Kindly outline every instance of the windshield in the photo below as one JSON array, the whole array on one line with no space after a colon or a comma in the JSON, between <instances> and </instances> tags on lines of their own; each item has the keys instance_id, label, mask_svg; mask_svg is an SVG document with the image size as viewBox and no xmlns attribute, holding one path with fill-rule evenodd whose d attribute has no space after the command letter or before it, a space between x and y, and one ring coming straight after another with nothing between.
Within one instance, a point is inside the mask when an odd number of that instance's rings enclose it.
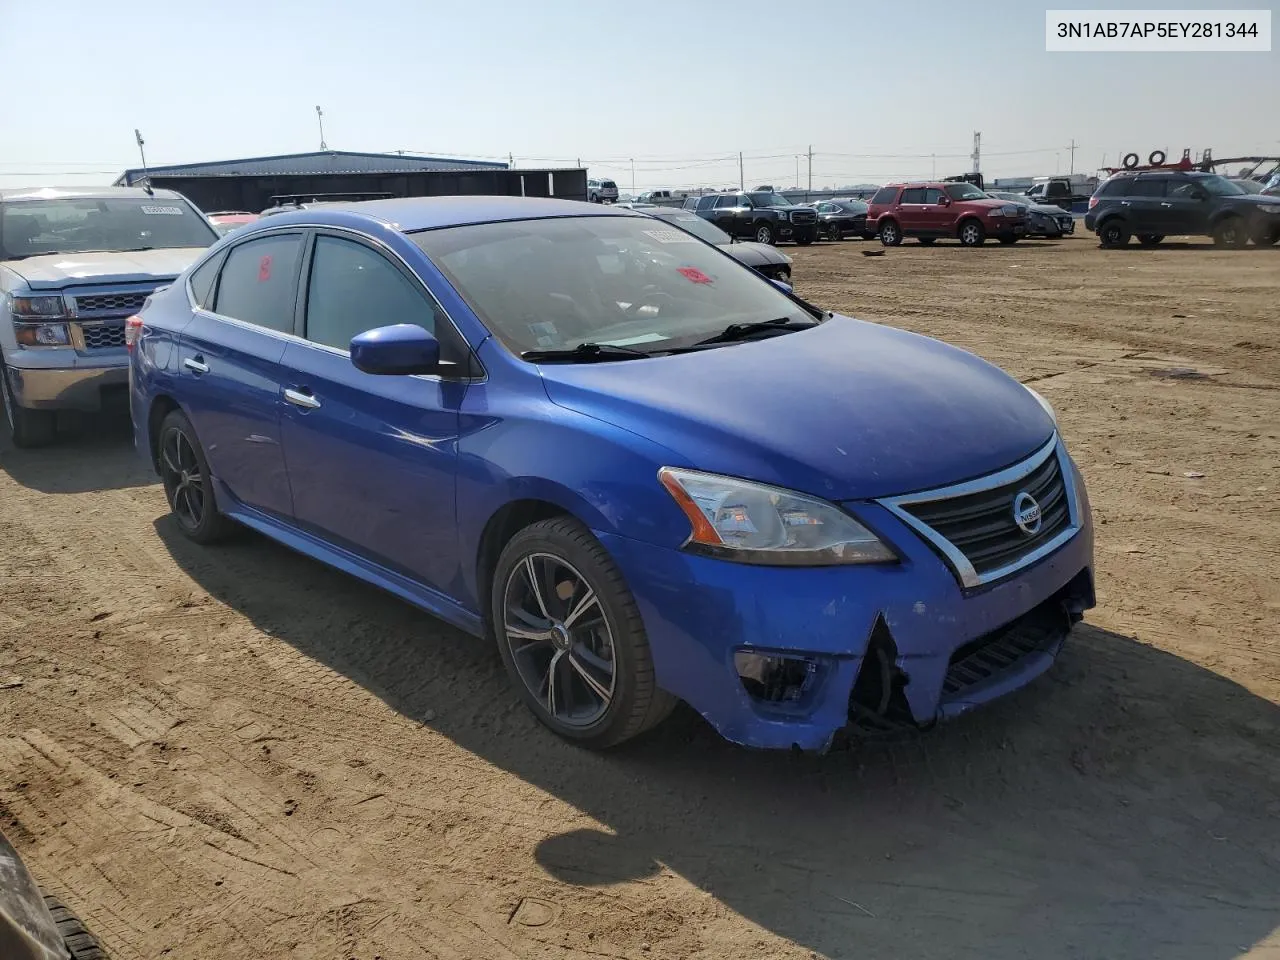
<instances>
[{"instance_id":1,"label":"windshield","mask_svg":"<svg viewBox=\"0 0 1280 960\"><path fill-rule=\"evenodd\" d=\"M732 243L732 239L726 232L705 219L692 214L681 213L674 215L659 216L659 219L672 224L685 231L709 243L717 245Z\"/></svg>"},{"instance_id":2,"label":"windshield","mask_svg":"<svg viewBox=\"0 0 1280 960\"><path fill-rule=\"evenodd\" d=\"M948 196L957 201L975 200L987 198L985 193L974 185L965 183L953 183L948 185L944 188Z\"/></svg>"},{"instance_id":3,"label":"windshield","mask_svg":"<svg viewBox=\"0 0 1280 960\"><path fill-rule=\"evenodd\" d=\"M1250 180L1234 180L1233 183L1241 188L1242 192L1249 194L1260 194L1264 188L1264 185L1256 181Z\"/></svg>"},{"instance_id":4,"label":"windshield","mask_svg":"<svg viewBox=\"0 0 1280 960\"><path fill-rule=\"evenodd\" d=\"M1027 196L1006 192L988 192L988 196L994 199L1017 202L1027 202Z\"/></svg>"},{"instance_id":5,"label":"windshield","mask_svg":"<svg viewBox=\"0 0 1280 960\"><path fill-rule=\"evenodd\" d=\"M1210 175L1196 178L1195 182L1213 196L1234 196L1243 195L1245 191L1224 177L1216 175Z\"/></svg>"},{"instance_id":6,"label":"windshield","mask_svg":"<svg viewBox=\"0 0 1280 960\"><path fill-rule=\"evenodd\" d=\"M787 200L784 196L774 193L753 193L749 195L754 204L764 207L773 206L792 206L791 201Z\"/></svg>"},{"instance_id":7,"label":"windshield","mask_svg":"<svg viewBox=\"0 0 1280 960\"><path fill-rule=\"evenodd\" d=\"M513 352L571 349L583 343L606 344L654 352L681 347L720 333L730 324L785 320L803 324L814 323L814 317L755 272L677 228L649 217L583 216L473 225L418 232L409 236L426 253L499 340Z\"/></svg>"},{"instance_id":8,"label":"windshield","mask_svg":"<svg viewBox=\"0 0 1280 960\"><path fill-rule=\"evenodd\" d=\"M0 205L0 259L12 259L56 253L66 254L96 251L119 251L158 248L206 247L216 241L217 235L203 218L182 199L131 198L75 198L40 200L19 200Z\"/></svg>"}]
</instances>

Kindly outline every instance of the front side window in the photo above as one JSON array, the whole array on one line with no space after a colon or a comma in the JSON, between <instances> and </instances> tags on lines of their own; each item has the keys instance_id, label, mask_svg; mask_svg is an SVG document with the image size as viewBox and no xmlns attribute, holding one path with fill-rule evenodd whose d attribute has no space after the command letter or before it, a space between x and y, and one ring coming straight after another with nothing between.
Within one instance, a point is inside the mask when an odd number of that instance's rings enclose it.
<instances>
[{"instance_id":1,"label":"front side window","mask_svg":"<svg viewBox=\"0 0 1280 960\"><path fill-rule=\"evenodd\" d=\"M739 206L738 198L731 195L718 197L715 205L717 209L731 209Z\"/></svg>"},{"instance_id":2,"label":"front side window","mask_svg":"<svg viewBox=\"0 0 1280 960\"><path fill-rule=\"evenodd\" d=\"M281 332L293 332L297 268L301 247L301 234L280 234L250 240L232 248L228 254L218 281L214 313Z\"/></svg>"},{"instance_id":3,"label":"front side window","mask_svg":"<svg viewBox=\"0 0 1280 960\"><path fill-rule=\"evenodd\" d=\"M417 232L409 236L427 254L500 342L514 352L572 349L584 343L609 344L651 353L680 347L722 332L728 325L785 319L800 324L813 323L813 316L755 272L673 226L648 217L583 216L473 225Z\"/></svg>"},{"instance_id":4,"label":"front side window","mask_svg":"<svg viewBox=\"0 0 1280 960\"><path fill-rule=\"evenodd\" d=\"M427 298L406 276L381 254L358 242L327 236L318 236L311 264L306 309L306 336L309 341L348 351L352 339L359 334L378 327L408 322L435 333L435 311Z\"/></svg>"},{"instance_id":5,"label":"front side window","mask_svg":"<svg viewBox=\"0 0 1280 960\"><path fill-rule=\"evenodd\" d=\"M163 248L208 248L219 236L204 218L182 199L138 198L133 197L81 198L64 198L15 200L0 205L0 260L52 254L99 252L139 251Z\"/></svg>"},{"instance_id":6,"label":"front side window","mask_svg":"<svg viewBox=\"0 0 1280 960\"><path fill-rule=\"evenodd\" d=\"M926 188L924 194L923 203L928 204L940 204L943 194L941 190L936 188Z\"/></svg>"}]
</instances>

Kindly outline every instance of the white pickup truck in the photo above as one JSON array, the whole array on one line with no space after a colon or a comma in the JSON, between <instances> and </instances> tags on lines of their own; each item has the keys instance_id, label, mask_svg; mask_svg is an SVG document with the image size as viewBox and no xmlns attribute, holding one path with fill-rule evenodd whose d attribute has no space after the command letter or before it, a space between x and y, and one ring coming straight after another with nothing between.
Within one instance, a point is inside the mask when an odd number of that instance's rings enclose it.
<instances>
[{"instance_id":1,"label":"white pickup truck","mask_svg":"<svg viewBox=\"0 0 1280 960\"><path fill-rule=\"evenodd\" d=\"M97 411L114 398L127 403L128 359L124 336L125 319L139 310L150 293L169 283L219 237L206 217L177 192L140 188L108 187L85 189L36 188L0 191L0 391L7 427L15 446L45 445L56 437L57 413L62 410Z\"/></svg>"}]
</instances>

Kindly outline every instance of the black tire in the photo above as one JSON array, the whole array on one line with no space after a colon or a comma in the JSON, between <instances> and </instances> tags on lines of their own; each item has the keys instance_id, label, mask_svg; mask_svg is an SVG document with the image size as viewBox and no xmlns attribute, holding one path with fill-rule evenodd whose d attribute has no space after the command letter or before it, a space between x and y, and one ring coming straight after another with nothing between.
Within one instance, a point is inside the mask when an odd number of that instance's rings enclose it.
<instances>
[{"instance_id":1,"label":"black tire","mask_svg":"<svg viewBox=\"0 0 1280 960\"><path fill-rule=\"evenodd\" d=\"M1148 247L1158 245L1164 239L1164 235L1143 234L1138 236L1138 241L1140 245Z\"/></svg>"},{"instance_id":2,"label":"black tire","mask_svg":"<svg viewBox=\"0 0 1280 960\"><path fill-rule=\"evenodd\" d=\"M1243 248L1247 243L1249 238L1241 218L1237 216L1228 216L1219 221L1212 229L1212 237L1216 245L1234 249Z\"/></svg>"},{"instance_id":3,"label":"black tire","mask_svg":"<svg viewBox=\"0 0 1280 960\"><path fill-rule=\"evenodd\" d=\"M566 740L591 749L605 749L629 740L660 723L673 709L677 700L656 686L652 656L636 602L611 557L583 524L567 516L538 522L518 532L503 549L493 574L489 602L490 621L507 671L521 697L540 722ZM571 711L576 699L595 700L596 714L580 720L565 719L554 712L556 696L564 696ZM584 602L593 603L593 630L585 635L571 631L571 610ZM526 623L528 631L555 634L560 639L511 637L509 619ZM611 663L609 699L602 698L586 680L589 667L597 685L603 687L604 671L594 665ZM531 580L537 576L546 588L548 571L566 578L554 583L554 591L540 590L541 601L532 595ZM600 626L606 631L611 657L601 657ZM558 663L560 667L560 695L548 681ZM549 691L547 698L531 689L531 683ZM526 605L542 612L531 617ZM540 665L543 653L548 665ZM544 629L538 621L551 623Z\"/></svg>"},{"instance_id":4,"label":"black tire","mask_svg":"<svg viewBox=\"0 0 1280 960\"><path fill-rule=\"evenodd\" d=\"M882 219L879 224L878 233L882 245L887 246L896 246L901 244L903 238L901 228L897 221L890 218L891 219Z\"/></svg>"},{"instance_id":5,"label":"black tire","mask_svg":"<svg viewBox=\"0 0 1280 960\"><path fill-rule=\"evenodd\" d=\"M86 929L80 919L54 896L44 895L44 901L54 920L60 935L70 954L72 960L107 960L107 955L102 949L95 937Z\"/></svg>"},{"instance_id":6,"label":"black tire","mask_svg":"<svg viewBox=\"0 0 1280 960\"><path fill-rule=\"evenodd\" d=\"M56 439L57 433L56 412L46 410L35 410L19 406L14 398L8 378L8 372L4 364L0 362L0 404L4 411L4 422L14 445L21 448L34 448L48 445Z\"/></svg>"},{"instance_id":7,"label":"black tire","mask_svg":"<svg viewBox=\"0 0 1280 960\"><path fill-rule=\"evenodd\" d=\"M1100 224L1097 229L1097 233L1101 246L1105 248L1118 248L1127 245L1131 236L1129 228L1122 220L1112 219Z\"/></svg>"},{"instance_id":8,"label":"black tire","mask_svg":"<svg viewBox=\"0 0 1280 960\"><path fill-rule=\"evenodd\" d=\"M961 244L965 246L974 247L984 245L986 238L985 228L981 222L975 218L969 218L961 222L957 230L957 236Z\"/></svg>"},{"instance_id":9,"label":"black tire","mask_svg":"<svg viewBox=\"0 0 1280 960\"><path fill-rule=\"evenodd\" d=\"M837 224L832 223L829 227L827 233L827 239L833 242L843 240L843 232L841 227Z\"/></svg>"},{"instance_id":10,"label":"black tire","mask_svg":"<svg viewBox=\"0 0 1280 960\"><path fill-rule=\"evenodd\" d=\"M1140 159L1138 154L1130 152L1123 157L1122 164L1125 169L1131 169L1137 166Z\"/></svg>"},{"instance_id":11,"label":"black tire","mask_svg":"<svg viewBox=\"0 0 1280 960\"><path fill-rule=\"evenodd\" d=\"M1166 158L1166 153L1162 150L1154 150L1149 154L1148 161L1149 165L1155 166L1164 165Z\"/></svg>"},{"instance_id":12,"label":"black tire","mask_svg":"<svg viewBox=\"0 0 1280 960\"><path fill-rule=\"evenodd\" d=\"M1257 230L1251 240L1258 246L1265 246L1274 245L1280 242L1280 226L1268 232L1262 229Z\"/></svg>"},{"instance_id":13,"label":"black tire","mask_svg":"<svg viewBox=\"0 0 1280 960\"><path fill-rule=\"evenodd\" d=\"M813 235L796 236L795 243L800 246L807 246L813 244L817 238L817 233Z\"/></svg>"},{"instance_id":14,"label":"black tire","mask_svg":"<svg viewBox=\"0 0 1280 960\"><path fill-rule=\"evenodd\" d=\"M763 221L756 224L753 228L753 239L757 242L769 245L773 245L775 241L775 235L772 225Z\"/></svg>"},{"instance_id":15,"label":"black tire","mask_svg":"<svg viewBox=\"0 0 1280 960\"><path fill-rule=\"evenodd\" d=\"M931 245L935 242L937 238L933 237L919 237L918 242L922 245Z\"/></svg>"},{"instance_id":16,"label":"black tire","mask_svg":"<svg viewBox=\"0 0 1280 960\"><path fill-rule=\"evenodd\" d=\"M182 533L194 542L208 544L224 538L234 529L231 521L222 514L217 505L208 463L195 431L187 417L179 410L173 410L164 419L159 428L157 448L158 465L168 501L175 520Z\"/></svg>"}]
</instances>

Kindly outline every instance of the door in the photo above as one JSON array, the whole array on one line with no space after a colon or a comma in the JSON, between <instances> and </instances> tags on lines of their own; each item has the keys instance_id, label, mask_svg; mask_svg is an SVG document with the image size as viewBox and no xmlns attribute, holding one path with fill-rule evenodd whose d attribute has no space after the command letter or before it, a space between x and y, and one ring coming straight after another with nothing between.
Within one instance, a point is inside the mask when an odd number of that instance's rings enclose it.
<instances>
[{"instance_id":1,"label":"door","mask_svg":"<svg viewBox=\"0 0 1280 960\"><path fill-rule=\"evenodd\" d=\"M924 188L922 202L919 213L920 231L932 234L949 234L951 222L953 218L950 205L943 205L944 195L943 190L938 188Z\"/></svg>"},{"instance_id":2,"label":"door","mask_svg":"<svg viewBox=\"0 0 1280 960\"><path fill-rule=\"evenodd\" d=\"M1121 207L1125 210L1132 233L1136 235L1153 234L1163 235L1171 224L1171 219L1168 214L1169 207L1165 202L1165 190L1167 178L1162 176L1148 177L1139 176L1131 179L1125 197L1121 202Z\"/></svg>"},{"instance_id":3,"label":"door","mask_svg":"<svg viewBox=\"0 0 1280 960\"><path fill-rule=\"evenodd\" d=\"M716 197L712 220L715 224L734 237L740 237L742 233L739 199L736 195L725 195Z\"/></svg>"},{"instance_id":4,"label":"door","mask_svg":"<svg viewBox=\"0 0 1280 960\"><path fill-rule=\"evenodd\" d=\"M306 343L292 342L286 348L283 435L297 523L324 538L445 593L458 565L454 490L458 409L466 384L422 376L377 376L358 371L349 358L349 342L355 335L379 326L411 322L436 333L446 360L463 348L444 314L408 270L379 250L353 238L319 233L308 263L304 311Z\"/></svg>"},{"instance_id":5,"label":"door","mask_svg":"<svg viewBox=\"0 0 1280 960\"><path fill-rule=\"evenodd\" d=\"M1166 235L1203 234L1208 231L1209 212L1212 204L1207 195L1191 178L1177 177L1169 179L1161 206L1163 228L1160 232Z\"/></svg>"},{"instance_id":6,"label":"door","mask_svg":"<svg viewBox=\"0 0 1280 960\"><path fill-rule=\"evenodd\" d=\"M910 187L903 189L895 213L905 234L917 235L921 232L926 232L924 226L926 219L924 212L924 188Z\"/></svg>"},{"instance_id":7,"label":"door","mask_svg":"<svg viewBox=\"0 0 1280 960\"><path fill-rule=\"evenodd\" d=\"M178 362L186 409L208 459L212 474L241 503L281 518L292 514L291 495L281 443L280 402L284 370L280 362L293 327L303 233L285 232L254 238L231 248L206 295L203 281L197 294L201 302L193 311L193 320L181 333Z\"/></svg>"}]
</instances>

